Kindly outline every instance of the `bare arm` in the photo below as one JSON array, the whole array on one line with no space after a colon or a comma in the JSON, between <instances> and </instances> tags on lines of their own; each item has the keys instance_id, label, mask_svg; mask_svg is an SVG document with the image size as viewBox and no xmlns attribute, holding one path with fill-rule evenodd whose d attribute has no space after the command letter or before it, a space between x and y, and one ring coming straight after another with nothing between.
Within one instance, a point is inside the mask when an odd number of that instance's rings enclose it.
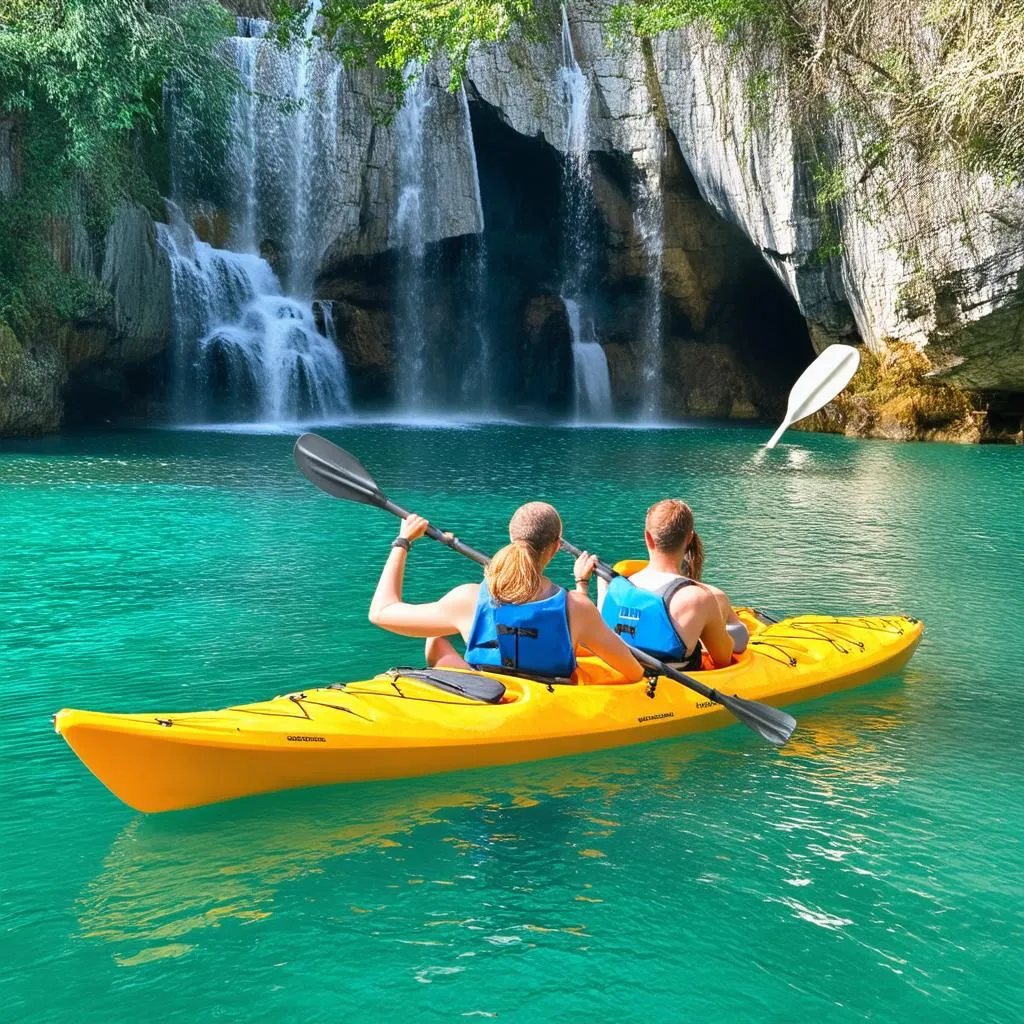
<instances>
[{"instance_id":1,"label":"bare arm","mask_svg":"<svg viewBox=\"0 0 1024 1024\"><path fill-rule=\"evenodd\" d=\"M732 640L727 631L718 599L712 589L702 584L679 589L671 598L670 615L688 650L692 650L696 644L702 641L710 654L716 667L723 667L730 663L733 649Z\"/></svg>"},{"instance_id":2,"label":"bare arm","mask_svg":"<svg viewBox=\"0 0 1024 1024\"><path fill-rule=\"evenodd\" d=\"M630 652L626 644L606 625L597 609L589 599L581 595L570 593L568 603L569 619L573 640L599 657L617 673L631 683L643 677L643 668Z\"/></svg>"},{"instance_id":3,"label":"bare arm","mask_svg":"<svg viewBox=\"0 0 1024 1024\"><path fill-rule=\"evenodd\" d=\"M723 590L710 584L702 584L705 588L713 593L716 599L723 618L726 623L737 623L740 621L733 608L730 600Z\"/></svg>"},{"instance_id":4,"label":"bare arm","mask_svg":"<svg viewBox=\"0 0 1024 1024\"><path fill-rule=\"evenodd\" d=\"M369 619L373 624L400 635L416 637L447 636L467 631L476 600L479 584L467 584L454 588L438 601L421 604L414 604L403 601L402 594L405 566L409 554L401 548L393 548L389 554L370 605ZM411 542L422 536L427 526L427 521L418 516L410 515L402 524L400 535Z\"/></svg>"},{"instance_id":5,"label":"bare arm","mask_svg":"<svg viewBox=\"0 0 1024 1024\"><path fill-rule=\"evenodd\" d=\"M710 588L702 588L703 593L701 603L704 614L704 624L700 634L700 639L711 656L716 667L724 667L731 663L733 651L733 641L726 628L726 621L720 601L716 593Z\"/></svg>"}]
</instances>

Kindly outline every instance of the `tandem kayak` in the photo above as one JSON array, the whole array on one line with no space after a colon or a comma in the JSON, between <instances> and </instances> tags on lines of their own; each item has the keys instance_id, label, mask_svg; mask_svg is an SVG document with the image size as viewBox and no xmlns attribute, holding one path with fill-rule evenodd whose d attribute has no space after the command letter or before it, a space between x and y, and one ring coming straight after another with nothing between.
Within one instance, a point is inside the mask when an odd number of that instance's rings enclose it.
<instances>
[{"instance_id":1,"label":"tandem kayak","mask_svg":"<svg viewBox=\"0 0 1024 1024\"><path fill-rule=\"evenodd\" d=\"M397 669L372 679L292 692L263 702L204 712L153 714L112 714L64 708L54 718L55 728L98 779L123 802L142 812L171 811L291 788L408 777L551 758L664 739L732 724L735 720L722 707L667 678L626 684L606 681L591 667L589 684L555 685L498 673ZM692 674L719 691L779 706L863 685L898 672L910 658L924 629L919 621L904 617L850 617L800 616L765 625L745 615L753 633L748 649L728 667Z\"/></svg>"}]
</instances>

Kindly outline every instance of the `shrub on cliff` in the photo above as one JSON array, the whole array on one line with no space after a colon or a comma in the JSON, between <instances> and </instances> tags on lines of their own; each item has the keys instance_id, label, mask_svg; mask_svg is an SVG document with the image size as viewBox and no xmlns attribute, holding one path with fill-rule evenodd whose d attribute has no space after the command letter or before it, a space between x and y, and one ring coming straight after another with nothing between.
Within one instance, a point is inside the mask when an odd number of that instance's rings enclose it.
<instances>
[{"instance_id":1,"label":"shrub on cliff","mask_svg":"<svg viewBox=\"0 0 1024 1024\"><path fill-rule=\"evenodd\" d=\"M88 249L100 238L119 199L155 202L163 184L166 148L161 143L163 86L172 80L187 106L212 113L230 97L231 81L226 67L210 57L219 41L233 24L223 8L209 0L0 0L0 114L12 123L10 161L16 170L0 203L0 317L21 330L47 314L64 319L86 312L100 300L90 282ZM58 260L46 236L75 239L75 258ZM202 140L213 150L220 141L215 131Z\"/></svg>"},{"instance_id":2,"label":"shrub on cliff","mask_svg":"<svg viewBox=\"0 0 1024 1024\"><path fill-rule=\"evenodd\" d=\"M612 11L612 29L648 36L697 23L711 28L718 37L741 46L778 48L795 88L790 95L801 99L809 110L821 112L838 101L865 133L869 160L879 162L892 138L899 137L921 150L950 148L972 167L1019 180L1024 179L1024 68L1019 57L1024 47L1024 0L931 0L899 6L871 0L834 3L829 0L622 0Z\"/></svg>"}]
</instances>

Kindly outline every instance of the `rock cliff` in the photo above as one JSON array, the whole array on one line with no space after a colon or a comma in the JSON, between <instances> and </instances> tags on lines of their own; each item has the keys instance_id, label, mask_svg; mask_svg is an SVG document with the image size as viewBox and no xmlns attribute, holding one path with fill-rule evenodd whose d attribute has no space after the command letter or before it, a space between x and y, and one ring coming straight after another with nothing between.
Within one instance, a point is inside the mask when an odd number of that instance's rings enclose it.
<instances>
[{"instance_id":1,"label":"rock cliff","mask_svg":"<svg viewBox=\"0 0 1024 1024\"><path fill-rule=\"evenodd\" d=\"M650 268L649 209L658 209L663 367L660 405L668 415L772 416L784 399L785 386L816 349L835 341L865 344L878 367L905 363L912 348L914 401L895 407L902 375L862 389L855 410L817 422L819 428L889 436L976 439L1019 431L1023 403L1024 191L963 169L950 154L923 154L906 144L875 153L848 112L834 103L810 137L801 128L780 55L719 41L700 27L670 32L649 41L608 38L609 0L571 0L568 21L576 57L591 85L590 131L601 293L596 335L607 353L617 405L628 416L640 405L644 370L637 334ZM474 51L465 76L467 100L444 89L445 69L428 68L422 132L422 235L440 268L455 263L463 239L485 230L498 344L512 369L529 367L533 392L556 400L569 382L568 334L553 305L560 279L557 227L559 162L565 146L564 100L556 84L563 57L560 23L553 19L540 41L520 37ZM370 402L391 390L394 374L392 276L401 190L401 133L378 75L362 69L331 74L321 67L315 115L329 122L330 151L315 171L313 271L316 295L335 300L339 341L356 376L355 393ZM27 340L0 332L0 432L51 429L60 421L62 392L87 405L122 390L148 391L133 375L140 366L157 381L170 334L170 272L145 210L125 205L96 253L72 218L48 226L48 239L58 261L92 277L110 295L110 305L92 320ZM286 195L262 195L255 231L261 249L276 267L291 258ZM230 241L233 204L230 181L220 196L197 196L191 212L198 232L216 245ZM268 181L293 159L277 107L267 102L257 112L267 145ZM0 196L17 189L16 125L0 119ZM260 48L253 73L290 89L280 53ZM458 314L457 288L437 288L438 321ZM266 15L264 0L233 0L225 5L246 16Z\"/></svg>"},{"instance_id":2,"label":"rock cliff","mask_svg":"<svg viewBox=\"0 0 1024 1024\"><path fill-rule=\"evenodd\" d=\"M700 197L723 221L738 228L794 299L818 349L834 341L863 343L880 359L893 342L908 342L924 352L930 376L978 393L975 406L997 391L1003 406L1022 407L1010 396L1024 392L1021 271L1024 267L1024 191L964 170L951 154L923 157L908 145L895 145L879 159L840 107L811 142L797 131L798 116L777 54L750 51L697 28L664 33L650 43L608 40L609 4L601 0L576 0L568 8L577 57L593 78L592 133L594 148L626 156L642 179L665 175L664 158L675 146ZM516 130L560 147L563 132L556 100L549 87L558 61L557 33L545 44L514 40L475 55L468 73L477 96L497 108ZM689 221L691 232L709 241L688 259L686 244L676 247L669 211L687 194L667 180L665 290L700 324L700 310L722 281L715 243L726 235L705 213ZM830 195L823 201L821 170L827 172Z\"/></svg>"}]
</instances>

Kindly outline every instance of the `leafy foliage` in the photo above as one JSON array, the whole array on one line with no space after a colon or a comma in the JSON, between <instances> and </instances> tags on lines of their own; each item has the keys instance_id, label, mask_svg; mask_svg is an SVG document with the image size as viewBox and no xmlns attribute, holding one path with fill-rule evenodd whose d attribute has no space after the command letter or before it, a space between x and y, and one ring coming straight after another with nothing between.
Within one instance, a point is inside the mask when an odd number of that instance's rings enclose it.
<instances>
[{"instance_id":1,"label":"leafy foliage","mask_svg":"<svg viewBox=\"0 0 1024 1024\"><path fill-rule=\"evenodd\" d=\"M457 88L471 48L474 44L501 41L516 24L528 32L535 30L548 3L531 0L377 0L324 0L321 11L325 26L324 35L338 57L348 65L375 65L385 71L389 86L398 96L404 91L407 68L421 66L434 57L445 59L449 62L452 88ZM286 36L296 34L308 15L312 4L304 1L297 6L288 0L275 0L274 13Z\"/></svg>"},{"instance_id":2,"label":"leafy foliage","mask_svg":"<svg viewBox=\"0 0 1024 1024\"><path fill-rule=\"evenodd\" d=\"M231 20L223 8L209 0L0 0L0 113L13 123L19 154L20 179L16 193L0 200L0 233L11 242L0 247L0 319L25 323L46 314L64 318L87 314L99 301L95 288L72 273L62 272L42 238L47 224L74 214L95 238L105 229L118 199L156 200L160 167L154 167L144 140L161 132L163 86L171 79L193 107L212 111L230 95L231 81L225 66L211 57L218 41L230 31Z\"/></svg>"},{"instance_id":3,"label":"leafy foliage","mask_svg":"<svg viewBox=\"0 0 1024 1024\"><path fill-rule=\"evenodd\" d=\"M719 39L724 39L741 29L756 26L781 32L786 21L786 7L773 0L625 0L612 8L611 23L612 31L620 37L632 33L642 36L649 36L699 23L709 26Z\"/></svg>"}]
</instances>

